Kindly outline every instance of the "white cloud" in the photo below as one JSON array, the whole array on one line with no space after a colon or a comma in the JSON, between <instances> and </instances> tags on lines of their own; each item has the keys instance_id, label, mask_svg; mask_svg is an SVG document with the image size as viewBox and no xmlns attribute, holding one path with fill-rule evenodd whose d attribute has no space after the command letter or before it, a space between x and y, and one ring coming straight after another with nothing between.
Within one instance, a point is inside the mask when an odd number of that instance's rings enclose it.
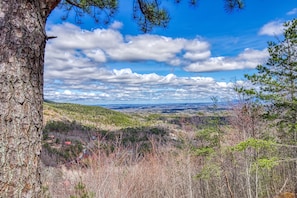
<instances>
[{"instance_id":1,"label":"white cloud","mask_svg":"<svg viewBox=\"0 0 297 198\"><path fill-rule=\"evenodd\" d=\"M165 62L173 65L177 65L181 63L180 57L176 56L184 52L185 50L184 58L189 59L204 59L210 56L209 46L207 42L196 39L192 40L188 40L179 38L174 39L169 37L154 35L144 34L146 35L130 36L126 36L126 43L122 43L116 48L111 49L107 51L107 52L112 59L122 61L134 61L151 60L161 62Z\"/></svg>"},{"instance_id":2,"label":"white cloud","mask_svg":"<svg viewBox=\"0 0 297 198\"><path fill-rule=\"evenodd\" d=\"M46 65L45 76L45 98L56 101L73 102L78 102L83 103L86 101L93 104L107 102L112 103L116 103L120 101L148 101L152 102L167 101L182 101L190 99L194 101L208 100L210 96L217 95L223 98L230 97L232 90L232 86L227 87L224 82L216 82L212 77L179 77L174 74L169 74L164 76L153 73L143 74L135 73L129 68L108 70L105 68L100 68L90 65L86 65L86 71L81 68L76 68L76 66L64 68L64 71L55 71L54 67L49 67L53 70L49 70L48 65ZM88 72L89 69L93 72Z\"/></svg>"},{"instance_id":3,"label":"white cloud","mask_svg":"<svg viewBox=\"0 0 297 198\"><path fill-rule=\"evenodd\" d=\"M69 90L65 90L64 89L63 94L68 95L72 95L72 92Z\"/></svg>"},{"instance_id":4,"label":"white cloud","mask_svg":"<svg viewBox=\"0 0 297 198\"><path fill-rule=\"evenodd\" d=\"M224 98L232 96L233 90L233 83L219 82L211 77L181 77L171 73L162 75L150 72L141 74L134 71L130 68L115 69L108 65L112 62L120 61L128 63L132 61L138 61L141 65L147 61L155 62L161 67L165 65L180 66L189 72L197 72L231 70L249 68L253 68L263 60L266 56L265 50L261 51L257 50L247 49L236 57L211 57L210 44L199 37L193 39L175 38L147 34L132 36L124 36L117 30L122 25L118 22L111 25L109 29L96 29L92 31L83 30L76 26L68 23L52 26L47 34L59 36L58 38L49 41L46 46L45 67L45 86L44 90L45 98L50 100L76 102L84 103L87 101L92 104L105 102L114 103L121 101L151 101L155 102L166 101L184 101L186 100L197 101L209 100L210 96L218 96Z\"/></svg>"},{"instance_id":5,"label":"white cloud","mask_svg":"<svg viewBox=\"0 0 297 198\"><path fill-rule=\"evenodd\" d=\"M248 69L252 69L256 67L257 65L261 64L265 61L268 56L268 54L266 50L261 50L263 51L249 49L247 48L240 54L236 57L212 57L204 61L202 61L194 62L185 67L185 70L189 72L202 72L231 70Z\"/></svg>"},{"instance_id":6,"label":"white cloud","mask_svg":"<svg viewBox=\"0 0 297 198\"><path fill-rule=\"evenodd\" d=\"M172 101L170 102L179 101L207 101L212 96L216 95L219 97L224 99L232 97L233 91L233 83L217 82L212 78L208 77L178 77L173 74L169 74L165 76L161 76L156 74L137 74L128 69L124 69L122 70L116 70L107 77L103 78L98 85L98 81L80 80L76 79L79 83L68 84L65 80L62 84L51 84L53 90L62 90L60 91L52 91L46 87L45 92L45 98L59 101L84 102L86 99L89 103L96 104L105 102L112 103L116 103L120 101L134 101L149 102Z\"/></svg>"},{"instance_id":7,"label":"white cloud","mask_svg":"<svg viewBox=\"0 0 297 198\"><path fill-rule=\"evenodd\" d=\"M210 57L210 51L206 51L206 52L199 53L193 52L186 52L183 57L186 59L188 59L192 61L203 60L208 59L206 58Z\"/></svg>"},{"instance_id":8,"label":"white cloud","mask_svg":"<svg viewBox=\"0 0 297 198\"><path fill-rule=\"evenodd\" d=\"M209 44L201 39L196 38L192 40L188 40L181 38L174 38L148 34L133 36L128 36L124 37L117 29L122 25L120 22L114 22L109 29L96 29L92 31L84 30L81 29L77 26L67 23L52 26L48 32L49 35L55 35L59 37L51 41L47 44L51 47L65 51L74 51L80 55L85 56L99 62L104 62L108 59L112 61L137 61L150 60L160 62L165 62L176 66L182 62L181 58L192 60L199 60L207 58L210 56L210 48Z\"/></svg>"},{"instance_id":9,"label":"white cloud","mask_svg":"<svg viewBox=\"0 0 297 198\"><path fill-rule=\"evenodd\" d=\"M104 52L100 49L96 49L92 50L84 50L84 54L88 57L92 59L97 62L106 62L107 58L106 60L106 56Z\"/></svg>"},{"instance_id":10,"label":"white cloud","mask_svg":"<svg viewBox=\"0 0 297 198\"><path fill-rule=\"evenodd\" d=\"M288 12L287 11L287 15L293 15L297 14L297 8L295 8L293 9Z\"/></svg>"},{"instance_id":11,"label":"white cloud","mask_svg":"<svg viewBox=\"0 0 297 198\"><path fill-rule=\"evenodd\" d=\"M279 35L283 33L283 22L279 20L275 21L272 21L266 24L260 29L259 34L260 35L265 35L272 36Z\"/></svg>"},{"instance_id":12,"label":"white cloud","mask_svg":"<svg viewBox=\"0 0 297 198\"><path fill-rule=\"evenodd\" d=\"M106 49L116 47L118 46L118 44L123 42L123 36L117 30L109 29L96 29L91 31L87 30L84 30L79 27L69 23L63 23L63 24L51 26L48 32L49 35L55 35L58 37L49 42L49 44L61 49L67 50L74 49L82 49L80 50L89 49Z\"/></svg>"},{"instance_id":13,"label":"white cloud","mask_svg":"<svg viewBox=\"0 0 297 198\"><path fill-rule=\"evenodd\" d=\"M116 60L127 61L134 60L132 61L139 60L153 60L161 62L167 61L176 56L176 54L180 52L183 46L179 40L174 40L170 38L153 35L140 35L138 36L129 36L125 39L127 39L127 43L122 43L116 48L108 50L109 56Z\"/></svg>"},{"instance_id":14,"label":"white cloud","mask_svg":"<svg viewBox=\"0 0 297 198\"><path fill-rule=\"evenodd\" d=\"M118 29L121 29L123 25L121 22L117 21L116 21L112 23L109 28L112 29L116 29L114 30Z\"/></svg>"}]
</instances>

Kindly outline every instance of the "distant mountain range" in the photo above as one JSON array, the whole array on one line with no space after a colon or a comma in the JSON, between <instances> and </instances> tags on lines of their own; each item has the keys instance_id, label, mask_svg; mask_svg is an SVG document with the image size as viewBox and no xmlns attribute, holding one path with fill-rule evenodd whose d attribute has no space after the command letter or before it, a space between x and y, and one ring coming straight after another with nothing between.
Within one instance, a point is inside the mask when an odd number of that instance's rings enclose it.
<instances>
[{"instance_id":1,"label":"distant mountain range","mask_svg":"<svg viewBox=\"0 0 297 198\"><path fill-rule=\"evenodd\" d=\"M123 112L150 112L169 113L174 113L186 111L189 112L201 110L212 110L214 105L213 103L170 103L166 104L115 104L101 105L97 105L99 106L110 109ZM217 106L217 110L225 110L230 109L230 105L226 103L218 103Z\"/></svg>"}]
</instances>

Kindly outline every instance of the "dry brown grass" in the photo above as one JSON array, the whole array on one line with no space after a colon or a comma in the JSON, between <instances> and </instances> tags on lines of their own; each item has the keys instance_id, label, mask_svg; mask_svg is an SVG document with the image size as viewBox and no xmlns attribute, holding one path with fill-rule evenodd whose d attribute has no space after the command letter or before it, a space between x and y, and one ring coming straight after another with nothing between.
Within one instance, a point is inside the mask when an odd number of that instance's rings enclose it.
<instances>
[{"instance_id":1,"label":"dry brown grass","mask_svg":"<svg viewBox=\"0 0 297 198\"><path fill-rule=\"evenodd\" d=\"M132 198L147 197L151 198L158 197L196 197L197 192L197 181L194 177L197 172L195 169L195 164L189 153L182 151L178 153L168 148L165 150L151 153L139 158L134 157L127 151L121 149L108 156L103 153L99 153L88 160L89 168L76 168L66 169L65 167L59 168L45 168L44 173L45 185L49 186L49 191L52 197L68 197L74 193L74 186L80 181L86 185L88 191L94 193L95 197L114 198Z\"/></svg>"}]
</instances>

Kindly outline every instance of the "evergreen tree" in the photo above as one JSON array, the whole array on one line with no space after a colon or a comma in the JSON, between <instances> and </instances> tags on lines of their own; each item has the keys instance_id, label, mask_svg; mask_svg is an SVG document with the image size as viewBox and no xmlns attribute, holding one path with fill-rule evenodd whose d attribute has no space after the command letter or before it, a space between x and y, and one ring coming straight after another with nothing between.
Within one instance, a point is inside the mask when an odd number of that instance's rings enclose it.
<instances>
[{"instance_id":1,"label":"evergreen tree","mask_svg":"<svg viewBox=\"0 0 297 198\"><path fill-rule=\"evenodd\" d=\"M258 99L263 103L266 108L265 118L275 121L282 136L285 136L287 140L294 140L295 143L297 139L296 133L297 115L297 21L295 18L294 20L284 23L284 27L283 40L276 42L268 42L268 49L269 57L266 64L257 66L256 68L258 72L252 75L244 75L253 85L253 88L247 89L242 88L237 90Z\"/></svg>"},{"instance_id":2,"label":"evergreen tree","mask_svg":"<svg viewBox=\"0 0 297 198\"><path fill-rule=\"evenodd\" d=\"M295 195L297 195L297 161L296 163L297 153L295 146L297 143L297 66L297 19L292 19L294 20L284 23L284 32L282 38L277 40L277 42L268 42L268 49L269 57L267 60L266 64L256 66L257 73L252 75L245 75L248 81L252 84L252 88L243 88L237 89L237 91L248 95L254 100L257 99L259 103L263 105L265 110L264 118L275 124L277 131L277 137L274 135L269 135L274 138L280 143L285 145L293 145L291 151L287 151L280 156L283 158L289 157L291 159L289 163L291 175L290 181L294 183L290 186L295 186Z\"/></svg>"}]
</instances>

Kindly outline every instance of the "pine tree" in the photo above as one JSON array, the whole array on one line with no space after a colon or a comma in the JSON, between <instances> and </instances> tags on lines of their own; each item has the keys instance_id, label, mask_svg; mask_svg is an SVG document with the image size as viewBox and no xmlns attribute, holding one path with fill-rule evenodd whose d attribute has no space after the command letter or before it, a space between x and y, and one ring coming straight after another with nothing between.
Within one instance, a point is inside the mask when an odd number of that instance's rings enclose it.
<instances>
[{"instance_id":1,"label":"pine tree","mask_svg":"<svg viewBox=\"0 0 297 198\"><path fill-rule=\"evenodd\" d=\"M283 136L285 135L288 140L297 140L296 132L297 116L297 21L295 18L294 20L284 23L284 27L283 40L276 42L268 42L268 49L269 57L265 65L257 65L257 73L252 75L245 75L248 81L252 83L253 87L254 88L248 89L241 88L239 91L258 99L266 108L266 118L275 121Z\"/></svg>"},{"instance_id":2,"label":"pine tree","mask_svg":"<svg viewBox=\"0 0 297 198\"><path fill-rule=\"evenodd\" d=\"M277 130L277 136L271 136L281 144L288 145L297 145L297 63L297 19L292 19L294 20L284 23L284 30L282 38L277 40L277 42L268 42L268 49L269 57L267 60L266 64L256 66L257 73L252 75L245 75L248 81L252 84L252 88L242 88L236 90L239 92L245 94L251 97L252 100L256 100L264 106L265 112L263 117L273 123ZM295 186L295 193L297 193L297 163L293 160L289 160L293 162L291 168L291 172L293 184L292 186ZM297 152L295 147L292 151L286 153L287 157L293 159L297 159Z\"/></svg>"}]
</instances>

